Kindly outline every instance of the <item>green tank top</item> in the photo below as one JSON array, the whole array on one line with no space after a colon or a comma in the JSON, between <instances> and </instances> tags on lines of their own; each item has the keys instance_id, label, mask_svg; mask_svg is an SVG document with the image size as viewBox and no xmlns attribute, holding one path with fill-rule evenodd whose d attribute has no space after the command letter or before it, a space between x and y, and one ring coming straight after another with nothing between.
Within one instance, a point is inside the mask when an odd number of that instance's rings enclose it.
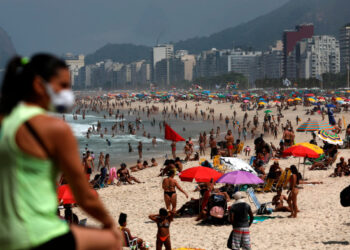
<instances>
[{"instance_id":1,"label":"green tank top","mask_svg":"<svg viewBox=\"0 0 350 250\"><path fill-rule=\"evenodd\" d=\"M30 249L68 232L69 228L66 222L60 219L57 215L57 208L58 204L56 190L56 179L58 174L58 170L51 160L43 160L25 153L17 146L15 137L18 129L21 125L33 117L41 114L45 114L45 110L35 106L29 106L21 103L14 108L10 115L6 116L3 120L0 131L0 239L0 249Z\"/></svg>"}]
</instances>

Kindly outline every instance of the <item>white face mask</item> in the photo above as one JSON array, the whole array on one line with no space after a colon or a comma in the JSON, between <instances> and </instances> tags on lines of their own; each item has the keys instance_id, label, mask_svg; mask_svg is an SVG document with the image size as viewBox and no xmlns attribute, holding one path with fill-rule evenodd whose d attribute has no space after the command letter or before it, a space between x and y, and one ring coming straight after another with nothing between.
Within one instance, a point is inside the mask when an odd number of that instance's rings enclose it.
<instances>
[{"instance_id":1,"label":"white face mask","mask_svg":"<svg viewBox=\"0 0 350 250\"><path fill-rule=\"evenodd\" d=\"M61 92L55 93L54 91L49 83L46 83L45 86L47 92L50 97L51 103L49 109L54 112L63 113L69 112L73 108L75 101L74 92L70 89L66 89L59 91Z\"/></svg>"}]
</instances>

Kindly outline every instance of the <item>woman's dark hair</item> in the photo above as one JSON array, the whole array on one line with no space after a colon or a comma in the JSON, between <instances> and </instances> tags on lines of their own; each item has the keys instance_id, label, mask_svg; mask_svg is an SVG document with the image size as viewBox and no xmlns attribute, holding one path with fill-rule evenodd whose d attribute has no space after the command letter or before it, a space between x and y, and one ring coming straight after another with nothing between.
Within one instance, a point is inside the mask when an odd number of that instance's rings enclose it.
<instances>
[{"instance_id":1,"label":"woman's dark hair","mask_svg":"<svg viewBox=\"0 0 350 250\"><path fill-rule=\"evenodd\" d=\"M105 157L105 159L110 157L111 156L107 153Z\"/></svg>"},{"instance_id":2,"label":"woman's dark hair","mask_svg":"<svg viewBox=\"0 0 350 250\"><path fill-rule=\"evenodd\" d=\"M295 165L291 165L290 169L291 169L292 174L296 174L297 178L297 184L299 184L299 182L302 177L298 170L297 171L297 167Z\"/></svg>"},{"instance_id":3,"label":"woman's dark hair","mask_svg":"<svg viewBox=\"0 0 350 250\"><path fill-rule=\"evenodd\" d=\"M165 208L161 208L159 211L159 215L162 216L166 216L164 217L168 216L168 212Z\"/></svg>"},{"instance_id":4,"label":"woman's dark hair","mask_svg":"<svg viewBox=\"0 0 350 250\"><path fill-rule=\"evenodd\" d=\"M127 214L123 213L122 213L121 212L118 220L119 225L121 225L122 226L125 222L126 224Z\"/></svg>"},{"instance_id":5,"label":"woman's dark hair","mask_svg":"<svg viewBox=\"0 0 350 250\"><path fill-rule=\"evenodd\" d=\"M67 64L62 60L50 54L35 54L30 60L16 56L10 60L7 66L3 80L1 89L0 106L0 113L5 115L10 113L15 106L21 101L27 100L33 96L33 81L36 76L41 76L47 83L53 77L57 75L59 69L68 69Z\"/></svg>"}]
</instances>

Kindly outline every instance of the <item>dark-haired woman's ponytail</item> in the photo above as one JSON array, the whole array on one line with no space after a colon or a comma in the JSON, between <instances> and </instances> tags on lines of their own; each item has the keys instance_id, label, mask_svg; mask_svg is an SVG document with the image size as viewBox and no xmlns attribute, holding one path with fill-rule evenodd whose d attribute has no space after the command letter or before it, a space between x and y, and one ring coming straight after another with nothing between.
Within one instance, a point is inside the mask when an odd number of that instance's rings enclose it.
<instances>
[{"instance_id":1,"label":"dark-haired woman's ponytail","mask_svg":"<svg viewBox=\"0 0 350 250\"><path fill-rule=\"evenodd\" d=\"M20 85L21 81L21 78L25 65L22 64L22 57L16 56L11 60L10 60L7 66L3 80L1 88L0 103L0 114L5 115L9 114L16 105L21 101L23 97L23 93Z\"/></svg>"}]
</instances>

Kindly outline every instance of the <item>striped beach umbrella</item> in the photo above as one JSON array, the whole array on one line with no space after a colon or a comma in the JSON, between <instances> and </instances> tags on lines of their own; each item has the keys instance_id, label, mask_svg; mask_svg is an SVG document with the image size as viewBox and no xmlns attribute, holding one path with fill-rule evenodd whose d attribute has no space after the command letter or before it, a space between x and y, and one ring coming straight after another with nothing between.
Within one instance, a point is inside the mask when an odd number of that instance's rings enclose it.
<instances>
[{"instance_id":1,"label":"striped beach umbrella","mask_svg":"<svg viewBox=\"0 0 350 250\"><path fill-rule=\"evenodd\" d=\"M338 134L334 133L330 131L324 130L320 130L318 131L318 135L322 140L326 141L331 144L338 145L343 145L343 141Z\"/></svg>"},{"instance_id":2,"label":"striped beach umbrella","mask_svg":"<svg viewBox=\"0 0 350 250\"><path fill-rule=\"evenodd\" d=\"M334 128L333 126L326 122L310 121L308 121L304 123L299 127L297 128L297 132L318 131L321 130L333 130Z\"/></svg>"}]
</instances>

